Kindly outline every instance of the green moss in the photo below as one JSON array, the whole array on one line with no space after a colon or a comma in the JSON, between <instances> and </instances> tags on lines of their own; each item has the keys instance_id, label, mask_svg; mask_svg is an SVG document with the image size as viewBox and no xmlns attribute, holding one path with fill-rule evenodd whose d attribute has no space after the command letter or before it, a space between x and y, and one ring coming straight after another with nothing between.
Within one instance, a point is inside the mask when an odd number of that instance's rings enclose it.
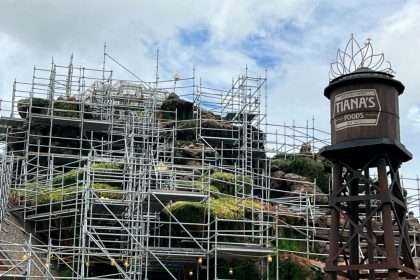
<instances>
[{"instance_id":1,"label":"green moss","mask_svg":"<svg viewBox=\"0 0 420 280\"><path fill-rule=\"evenodd\" d=\"M61 175L54 176L52 180L53 185L61 185L63 183L64 186L68 186L71 185L76 184L77 181L82 179L83 177L83 172L85 172L81 169L73 169ZM91 168L94 170L103 169L120 169L124 168L122 163L110 162L99 162L97 163L92 164Z\"/></svg>"},{"instance_id":2,"label":"green moss","mask_svg":"<svg viewBox=\"0 0 420 280\"><path fill-rule=\"evenodd\" d=\"M247 176L236 175L232 173L222 172L218 171L211 174L210 177L210 184L217 188L221 193L232 195L235 195L235 184L238 193L251 194L252 183L252 179Z\"/></svg>"},{"instance_id":3,"label":"green moss","mask_svg":"<svg viewBox=\"0 0 420 280\"><path fill-rule=\"evenodd\" d=\"M182 201L177 201L167 206L169 210L173 214L179 219L183 222L187 222L196 223L202 222L205 216L206 212L205 206L204 204L200 202Z\"/></svg>"},{"instance_id":4,"label":"green moss","mask_svg":"<svg viewBox=\"0 0 420 280\"><path fill-rule=\"evenodd\" d=\"M92 186L92 188L99 197L110 199L122 199L123 197L123 193L121 190L121 188L116 187L112 185L104 183L94 183Z\"/></svg>"},{"instance_id":5,"label":"green moss","mask_svg":"<svg viewBox=\"0 0 420 280\"><path fill-rule=\"evenodd\" d=\"M224 219L242 219L249 215L252 209L261 209L261 204L257 201L250 199L238 199L230 197L221 197L217 198L210 198L210 212L212 216Z\"/></svg>"},{"instance_id":6,"label":"green moss","mask_svg":"<svg viewBox=\"0 0 420 280\"><path fill-rule=\"evenodd\" d=\"M44 204L52 202L54 203L61 202L68 199L74 199L77 195L83 191L83 185L78 186L69 186L61 188L54 188L53 186L51 190L49 186L39 185L32 183L28 183L30 184L23 185L23 189L16 189L11 191L13 197L16 200L20 198L25 198L25 192L27 197L36 198L38 204ZM110 199L123 199L123 193L121 188L104 183L93 183L92 188L99 197ZM26 201L29 203L32 201Z\"/></svg>"},{"instance_id":7,"label":"green moss","mask_svg":"<svg viewBox=\"0 0 420 280\"><path fill-rule=\"evenodd\" d=\"M53 185L60 185L63 183L64 186L73 185L71 184L76 184L77 181L82 179L83 177L83 170L79 169L72 169L72 170L62 174L63 175L58 175L54 177L53 177L52 181Z\"/></svg>"},{"instance_id":8,"label":"green moss","mask_svg":"<svg viewBox=\"0 0 420 280\"><path fill-rule=\"evenodd\" d=\"M12 199L16 204L19 199L23 199L26 193L26 198L31 197L35 200L36 197L38 204L45 204L50 202L60 202L64 200L75 198L84 188L83 184L77 184L83 177L84 169L73 169L69 171L53 177L51 186L34 182L24 184L20 189L12 190L11 193ZM110 199L122 199L123 195L122 188L120 183L93 183L92 188L99 197ZM120 163L96 163L92 165L92 169L120 169L124 166Z\"/></svg>"},{"instance_id":9,"label":"green moss","mask_svg":"<svg viewBox=\"0 0 420 280\"><path fill-rule=\"evenodd\" d=\"M76 191L76 187L66 187L62 189L56 189L54 188L50 189L50 187L33 183L28 183L30 184L23 185L23 189L12 190L13 195L17 198L25 198L25 193L27 198L30 198L37 201L37 203L42 204L53 202L60 202L67 198ZM27 203L31 203L35 201L28 200Z\"/></svg>"},{"instance_id":10,"label":"green moss","mask_svg":"<svg viewBox=\"0 0 420 280\"><path fill-rule=\"evenodd\" d=\"M223 198L211 199L210 202L210 210L211 216L220 218L225 219L238 219L244 216L243 213L242 209L239 204L234 198L222 197Z\"/></svg>"},{"instance_id":11,"label":"green moss","mask_svg":"<svg viewBox=\"0 0 420 280\"><path fill-rule=\"evenodd\" d=\"M209 185L200 181L191 181L188 183L186 185L184 181L183 184L184 186L188 186L190 183L191 188L193 188L198 190L201 192L206 193L209 191L216 197L218 196L219 190L216 186L212 185Z\"/></svg>"},{"instance_id":12,"label":"green moss","mask_svg":"<svg viewBox=\"0 0 420 280\"><path fill-rule=\"evenodd\" d=\"M261 209L261 204L257 201L253 201L250 199L237 199L229 197L221 197L215 198L211 197L209 203L205 202L178 201L168 205L168 209L179 219L184 222L200 222L207 214L207 207L210 206L210 213L211 217L215 217L223 219L242 219L251 212L251 206L255 209Z\"/></svg>"},{"instance_id":13,"label":"green moss","mask_svg":"<svg viewBox=\"0 0 420 280\"><path fill-rule=\"evenodd\" d=\"M92 170L93 169L122 169L124 166L124 164L119 162L98 162L91 165Z\"/></svg>"}]
</instances>

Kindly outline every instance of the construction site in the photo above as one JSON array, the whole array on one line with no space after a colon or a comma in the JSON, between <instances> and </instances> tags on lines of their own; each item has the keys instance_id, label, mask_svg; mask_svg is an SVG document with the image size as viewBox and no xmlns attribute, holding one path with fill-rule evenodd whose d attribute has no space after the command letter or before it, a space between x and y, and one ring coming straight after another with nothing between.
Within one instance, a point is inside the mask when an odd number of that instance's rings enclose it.
<instances>
[{"instance_id":1,"label":"construction site","mask_svg":"<svg viewBox=\"0 0 420 280\"><path fill-rule=\"evenodd\" d=\"M214 88L210 77L197 77L195 68L189 76L176 75L168 79L161 79L157 68L155 81L143 81L104 49L103 68L95 69L76 65L71 57L69 64L59 65L53 62L46 67L34 67L30 82L15 81L7 100L1 100L0 108L1 158L0 199L0 279L289 279L323 279L325 262L329 251L328 235L331 225L328 197L331 190L331 167L317 152L330 143L330 132L317 129L315 119L276 124L267 122L267 105L270 99L266 73L255 74L247 68L235 78L229 88ZM407 192L409 233L412 254L416 263L420 255L420 224L417 219L420 213L420 181L418 177L409 178L401 177L401 183ZM113 67L123 68L134 79L130 80L114 77ZM367 254L367 244L360 242L360 259ZM372 229L379 237L383 229L378 226ZM368 180L376 181L375 173Z\"/></svg>"}]
</instances>

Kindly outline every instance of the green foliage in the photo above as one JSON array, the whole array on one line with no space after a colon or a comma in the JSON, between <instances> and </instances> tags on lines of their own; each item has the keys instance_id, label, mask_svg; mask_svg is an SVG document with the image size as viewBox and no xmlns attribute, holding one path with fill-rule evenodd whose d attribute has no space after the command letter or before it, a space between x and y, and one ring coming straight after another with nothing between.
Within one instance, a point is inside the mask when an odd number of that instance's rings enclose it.
<instances>
[{"instance_id":1,"label":"green foliage","mask_svg":"<svg viewBox=\"0 0 420 280\"><path fill-rule=\"evenodd\" d=\"M73 169L67 172L66 172L61 175L54 176L52 180L53 185L59 185L63 184L65 186L76 184L77 181L82 179L83 177L83 170L81 169ZM122 163L110 162L98 162L93 164L92 164L91 168L94 170L103 169L120 169L124 168Z\"/></svg>"},{"instance_id":2,"label":"green foliage","mask_svg":"<svg viewBox=\"0 0 420 280\"><path fill-rule=\"evenodd\" d=\"M190 187L199 190L200 192L207 193L207 191L210 191L214 197L218 197L219 190L216 186L207 184L197 180L198 181L186 181L182 182L182 185L186 187Z\"/></svg>"},{"instance_id":3,"label":"green foliage","mask_svg":"<svg viewBox=\"0 0 420 280\"><path fill-rule=\"evenodd\" d=\"M284 240L282 239L278 241L278 248L284 251L291 251L298 252L304 250L304 243L296 240Z\"/></svg>"},{"instance_id":4,"label":"green foliage","mask_svg":"<svg viewBox=\"0 0 420 280\"><path fill-rule=\"evenodd\" d=\"M211 174L210 177L210 184L216 187L218 191L222 193L231 195L235 195L235 184L238 192L239 193L251 194L252 183L252 179L247 176L236 176L232 173L222 172L218 171Z\"/></svg>"},{"instance_id":5,"label":"green foliage","mask_svg":"<svg viewBox=\"0 0 420 280\"><path fill-rule=\"evenodd\" d=\"M308 279L309 276L310 278L310 273L305 269L301 266L295 263L290 260L283 260L279 262L279 279L282 280L297 280Z\"/></svg>"},{"instance_id":6,"label":"green foliage","mask_svg":"<svg viewBox=\"0 0 420 280\"><path fill-rule=\"evenodd\" d=\"M276 158L272 160L272 167L274 167L276 169L283 170L281 171L287 172L286 169L287 171L290 167L291 161L293 160L281 158Z\"/></svg>"},{"instance_id":7,"label":"green foliage","mask_svg":"<svg viewBox=\"0 0 420 280\"><path fill-rule=\"evenodd\" d=\"M301 241L296 240L292 240L280 239L278 242L278 249L289 251L304 251L306 248L306 243ZM303 235L292 228L281 228L279 232L279 236L284 238L297 239L303 239L307 237Z\"/></svg>"},{"instance_id":8,"label":"green foliage","mask_svg":"<svg viewBox=\"0 0 420 280\"><path fill-rule=\"evenodd\" d=\"M255 260L249 259L236 259L229 261L222 259L218 259L218 279L231 279L240 280L257 279L261 279ZM228 274L231 267L233 271L233 275Z\"/></svg>"},{"instance_id":9,"label":"green foliage","mask_svg":"<svg viewBox=\"0 0 420 280\"><path fill-rule=\"evenodd\" d=\"M43 185L34 183L31 183L23 185L23 189L18 189L12 190L13 196L18 197L24 198L25 196L32 200L27 200L28 205L29 204L35 203L36 200L38 204L45 204L51 202L55 203L56 202L60 202L68 198L75 193L77 189L74 187L68 187L60 189L56 188L51 188L48 186Z\"/></svg>"},{"instance_id":10,"label":"green foliage","mask_svg":"<svg viewBox=\"0 0 420 280\"><path fill-rule=\"evenodd\" d=\"M223 219L242 219L249 215L251 211L251 208L258 209L262 207L258 201L250 199L238 199L233 197L229 197L225 196L226 197L210 198L210 213L212 217L217 217Z\"/></svg>"},{"instance_id":11,"label":"green foliage","mask_svg":"<svg viewBox=\"0 0 420 280\"><path fill-rule=\"evenodd\" d=\"M232 197L228 197L224 196L226 197L211 198L209 203L210 207L210 212L212 217L216 217L224 219L243 219L251 213L251 208L256 209L261 209L261 205L258 201L250 199L239 199Z\"/></svg>"},{"instance_id":12,"label":"green foliage","mask_svg":"<svg viewBox=\"0 0 420 280\"><path fill-rule=\"evenodd\" d=\"M179 219L183 222L187 222L196 223L202 222L204 217L205 217L206 213L205 205L204 204L200 202L182 201L177 201L167 206L169 210L173 214Z\"/></svg>"},{"instance_id":13,"label":"green foliage","mask_svg":"<svg viewBox=\"0 0 420 280\"><path fill-rule=\"evenodd\" d=\"M122 199L123 197L123 193L120 188L106 183L93 183L92 188L95 192L100 198L113 199Z\"/></svg>"},{"instance_id":14,"label":"green foliage","mask_svg":"<svg viewBox=\"0 0 420 280\"><path fill-rule=\"evenodd\" d=\"M223 219L241 219L250 213L250 208L259 209L263 206L257 201L249 199L237 199L230 197L221 197L215 198L211 197L209 203L203 202L177 201L167 206L168 209L178 218L183 222L200 222L207 214L207 207L210 207L210 215L213 217L217 217Z\"/></svg>"},{"instance_id":15,"label":"green foliage","mask_svg":"<svg viewBox=\"0 0 420 280\"><path fill-rule=\"evenodd\" d=\"M21 198L27 197L26 198L28 203L34 203L36 200L38 204L44 204L52 202L55 203L70 199L76 198L77 194L84 190L84 185L76 183L82 179L83 173L83 169L73 169L60 175L57 175L52 178L52 185L38 183L32 182L24 184L20 189L11 190L12 203L17 201ZM101 183L97 182L92 185L92 188L99 197L107 199L123 199L123 192L121 192L121 185L117 183ZM122 169L122 164L118 163L96 163L92 165L92 169ZM31 200L28 200L27 198L31 198Z\"/></svg>"},{"instance_id":16,"label":"green foliage","mask_svg":"<svg viewBox=\"0 0 420 280\"><path fill-rule=\"evenodd\" d=\"M60 98L54 101L54 115L58 116L69 117L81 117L81 105L76 101L74 97L70 97L66 100ZM48 112L47 108L51 106L49 99L34 97L32 99L32 107L31 112L37 114L47 114ZM17 104L18 112L22 118L26 118L27 116L26 114L29 108L31 102L31 98L25 98L18 101ZM86 104L85 103L84 110L85 113L84 118L92 119L92 109L90 105Z\"/></svg>"},{"instance_id":17,"label":"green foliage","mask_svg":"<svg viewBox=\"0 0 420 280\"><path fill-rule=\"evenodd\" d=\"M55 275L61 277L67 277L71 278L73 275L72 271L71 269L67 267L64 267L57 270L56 268L55 273Z\"/></svg>"},{"instance_id":18,"label":"green foliage","mask_svg":"<svg viewBox=\"0 0 420 280\"><path fill-rule=\"evenodd\" d=\"M123 163L117 162L97 162L93 164L92 164L91 168L94 169L123 169L124 165Z\"/></svg>"},{"instance_id":19,"label":"green foliage","mask_svg":"<svg viewBox=\"0 0 420 280\"><path fill-rule=\"evenodd\" d=\"M309 180L313 180L316 179L317 184L323 192L328 193L328 188L330 168L327 162L325 162L311 158L300 156L293 157L289 156L284 159L284 155L280 155L275 157L272 161L272 169L279 169L287 173L294 173L305 177Z\"/></svg>"},{"instance_id":20,"label":"green foliage","mask_svg":"<svg viewBox=\"0 0 420 280\"><path fill-rule=\"evenodd\" d=\"M168 111L177 111L177 119L180 120L185 120L192 119L193 117L193 104L190 102L182 99L174 93L173 93L168 96L166 100L164 100L161 106L161 110ZM171 114L165 114L164 118L171 118Z\"/></svg>"},{"instance_id":21,"label":"green foliage","mask_svg":"<svg viewBox=\"0 0 420 280\"><path fill-rule=\"evenodd\" d=\"M244 210L240 206L239 200L235 201L235 198L225 197L220 197L222 198L212 199L210 201L210 210L211 216L226 219L238 219L244 216L242 210Z\"/></svg>"},{"instance_id":22,"label":"green foliage","mask_svg":"<svg viewBox=\"0 0 420 280\"><path fill-rule=\"evenodd\" d=\"M33 97L32 100L32 107L31 111L32 113L41 114L46 114L47 110L46 109L44 109L49 107L49 101L50 100L41 98ZM17 103L18 112L22 118L26 118L28 114L26 114L29 109L31 101L31 98L23 98L25 99L20 99Z\"/></svg>"},{"instance_id":23,"label":"green foliage","mask_svg":"<svg viewBox=\"0 0 420 280\"><path fill-rule=\"evenodd\" d=\"M184 141L185 143L189 142L190 143L196 139L196 128L197 124L196 120L178 120L177 127L178 131L177 132L177 140L180 141Z\"/></svg>"},{"instance_id":24,"label":"green foliage","mask_svg":"<svg viewBox=\"0 0 420 280\"><path fill-rule=\"evenodd\" d=\"M79 104L72 101L71 101L58 100L53 103L54 105L54 115L58 116L67 117L76 117L74 118L80 117L80 106Z\"/></svg>"},{"instance_id":25,"label":"green foliage","mask_svg":"<svg viewBox=\"0 0 420 280\"><path fill-rule=\"evenodd\" d=\"M321 280L325 278L322 272L311 267L305 263L299 263L299 260L292 258L287 257L286 259L284 254L279 260L278 268L279 276L279 280L305 280L303 279L312 280ZM273 280L276 279L276 260L274 259L269 268L270 273L269 274L269 279Z\"/></svg>"},{"instance_id":26,"label":"green foliage","mask_svg":"<svg viewBox=\"0 0 420 280\"><path fill-rule=\"evenodd\" d=\"M32 106L35 107L41 107L45 108L49 106L49 102L50 103L48 99L39 98L33 97L32 100Z\"/></svg>"},{"instance_id":27,"label":"green foliage","mask_svg":"<svg viewBox=\"0 0 420 280\"><path fill-rule=\"evenodd\" d=\"M65 173L61 175L56 175L58 176L53 177L52 181L53 185L61 185L62 182L64 186L75 184L76 184L77 180L81 180L83 177L83 171L78 169L72 169L72 170Z\"/></svg>"},{"instance_id":28,"label":"green foliage","mask_svg":"<svg viewBox=\"0 0 420 280\"><path fill-rule=\"evenodd\" d=\"M68 199L74 199L78 193L82 192L84 189L83 185L77 186L66 186L62 188L52 187L47 186L34 183L28 183L30 184L23 185L23 189L18 189L12 190L12 194L16 199L19 197L25 197L25 192L27 197L31 197L34 201L26 201L29 203L35 202L35 200L35 198L38 204L55 203L61 202ZM123 193L120 188L104 183L93 183L92 188L99 197L109 199L122 199Z\"/></svg>"}]
</instances>

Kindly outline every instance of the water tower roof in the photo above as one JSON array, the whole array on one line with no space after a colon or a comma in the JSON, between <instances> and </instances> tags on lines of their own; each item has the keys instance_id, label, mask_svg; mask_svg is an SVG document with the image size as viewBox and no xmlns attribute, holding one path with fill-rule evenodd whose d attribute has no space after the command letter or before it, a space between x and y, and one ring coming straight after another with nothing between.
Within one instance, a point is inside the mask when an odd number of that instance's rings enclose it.
<instances>
[{"instance_id":1,"label":"water tower roof","mask_svg":"<svg viewBox=\"0 0 420 280\"><path fill-rule=\"evenodd\" d=\"M330 95L333 90L340 86L344 86L350 84L356 84L362 82L379 82L391 85L391 86L395 87L399 95L403 93L405 86L398 80L394 79L393 75L385 72L377 71L372 70L368 68L359 68L359 69L351 73L344 75L338 77L330 81L329 85L325 88L324 92L324 96L330 99Z\"/></svg>"}]
</instances>

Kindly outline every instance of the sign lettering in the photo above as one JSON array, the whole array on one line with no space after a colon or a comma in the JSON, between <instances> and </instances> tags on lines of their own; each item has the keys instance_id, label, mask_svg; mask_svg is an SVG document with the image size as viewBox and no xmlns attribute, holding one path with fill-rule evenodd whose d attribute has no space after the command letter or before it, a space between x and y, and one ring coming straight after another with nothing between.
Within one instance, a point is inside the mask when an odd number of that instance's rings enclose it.
<instances>
[{"instance_id":1,"label":"sign lettering","mask_svg":"<svg viewBox=\"0 0 420 280\"><path fill-rule=\"evenodd\" d=\"M341 93L336 95L334 101L334 116L335 130L338 131L349 127L362 126L377 126L381 109L381 108L377 93L375 89L361 89L359 90L354 90Z\"/></svg>"}]
</instances>

